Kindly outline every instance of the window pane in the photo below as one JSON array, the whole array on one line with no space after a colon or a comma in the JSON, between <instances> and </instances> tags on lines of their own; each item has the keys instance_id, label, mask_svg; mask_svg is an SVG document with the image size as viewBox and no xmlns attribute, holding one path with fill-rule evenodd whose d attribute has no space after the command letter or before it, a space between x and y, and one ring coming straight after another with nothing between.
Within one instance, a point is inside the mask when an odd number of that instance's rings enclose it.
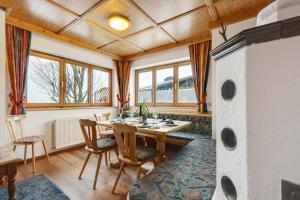
<instances>
[{"instance_id":1,"label":"window pane","mask_svg":"<svg viewBox=\"0 0 300 200\"><path fill-rule=\"evenodd\" d=\"M144 103L142 102L151 103L152 101L152 71L148 71L150 72L146 72L138 73L138 83L139 87L138 96L138 103Z\"/></svg>"},{"instance_id":2,"label":"window pane","mask_svg":"<svg viewBox=\"0 0 300 200\"><path fill-rule=\"evenodd\" d=\"M164 69L158 70L156 72L156 102L159 103L172 103L173 101L173 68L166 68L168 69Z\"/></svg>"},{"instance_id":3,"label":"window pane","mask_svg":"<svg viewBox=\"0 0 300 200\"><path fill-rule=\"evenodd\" d=\"M184 66L180 66L178 69L178 78L179 82L178 95L178 102L181 103L195 103L196 101L196 97L194 87L192 72L192 69L190 65L186 65Z\"/></svg>"},{"instance_id":4,"label":"window pane","mask_svg":"<svg viewBox=\"0 0 300 200\"><path fill-rule=\"evenodd\" d=\"M110 95L109 80L110 80L109 73L104 71L96 70L94 68L93 73L93 103L109 103L109 93Z\"/></svg>"},{"instance_id":5,"label":"window pane","mask_svg":"<svg viewBox=\"0 0 300 200\"><path fill-rule=\"evenodd\" d=\"M30 56L29 60L28 71L27 94L27 102L30 103L59 103L60 89L60 63L59 61L47 59L35 56Z\"/></svg>"},{"instance_id":6,"label":"window pane","mask_svg":"<svg viewBox=\"0 0 300 200\"><path fill-rule=\"evenodd\" d=\"M65 74L66 79L66 95L65 99L67 103L87 103L88 101L88 68L79 65L66 63L66 76Z\"/></svg>"}]
</instances>

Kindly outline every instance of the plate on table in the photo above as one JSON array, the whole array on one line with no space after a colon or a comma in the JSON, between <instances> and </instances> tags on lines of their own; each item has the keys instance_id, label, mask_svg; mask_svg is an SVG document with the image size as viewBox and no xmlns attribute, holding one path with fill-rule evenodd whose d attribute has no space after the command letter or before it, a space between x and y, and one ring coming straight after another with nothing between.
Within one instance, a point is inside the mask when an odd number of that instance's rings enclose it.
<instances>
[{"instance_id":1,"label":"plate on table","mask_svg":"<svg viewBox=\"0 0 300 200\"><path fill-rule=\"evenodd\" d=\"M176 124L165 124L165 126L172 127L179 126Z\"/></svg>"},{"instance_id":2,"label":"plate on table","mask_svg":"<svg viewBox=\"0 0 300 200\"><path fill-rule=\"evenodd\" d=\"M142 126L144 125L140 126L137 126L137 128L151 128L153 126L149 125Z\"/></svg>"}]
</instances>

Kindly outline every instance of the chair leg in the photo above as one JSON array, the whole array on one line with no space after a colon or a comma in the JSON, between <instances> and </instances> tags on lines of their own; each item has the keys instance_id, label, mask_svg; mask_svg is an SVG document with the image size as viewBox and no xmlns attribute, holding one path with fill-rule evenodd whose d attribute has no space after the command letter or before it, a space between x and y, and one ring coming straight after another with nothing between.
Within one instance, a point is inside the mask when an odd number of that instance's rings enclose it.
<instances>
[{"instance_id":1,"label":"chair leg","mask_svg":"<svg viewBox=\"0 0 300 200\"><path fill-rule=\"evenodd\" d=\"M118 150L117 148L114 149L117 159L119 159L118 156L119 155Z\"/></svg>"},{"instance_id":2,"label":"chair leg","mask_svg":"<svg viewBox=\"0 0 300 200\"><path fill-rule=\"evenodd\" d=\"M99 153L98 160L96 170L96 172L94 180L93 189L96 189L96 185L99 172L101 164L102 156L102 152L100 155Z\"/></svg>"},{"instance_id":3,"label":"chair leg","mask_svg":"<svg viewBox=\"0 0 300 200\"><path fill-rule=\"evenodd\" d=\"M105 156L105 160L106 166L108 166L107 153L108 152L104 152Z\"/></svg>"},{"instance_id":4,"label":"chair leg","mask_svg":"<svg viewBox=\"0 0 300 200\"><path fill-rule=\"evenodd\" d=\"M13 145L13 151L17 150L16 149L16 145Z\"/></svg>"},{"instance_id":5,"label":"chair leg","mask_svg":"<svg viewBox=\"0 0 300 200\"><path fill-rule=\"evenodd\" d=\"M27 160L26 161L27 149L27 143L24 147L24 163L26 166L26 162Z\"/></svg>"},{"instance_id":6,"label":"chair leg","mask_svg":"<svg viewBox=\"0 0 300 200\"><path fill-rule=\"evenodd\" d=\"M108 160L111 161L111 155L109 150L108 155Z\"/></svg>"},{"instance_id":7,"label":"chair leg","mask_svg":"<svg viewBox=\"0 0 300 200\"><path fill-rule=\"evenodd\" d=\"M35 155L34 142L32 145L32 161L33 173L35 173L36 172L35 167Z\"/></svg>"},{"instance_id":8,"label":"chair leg","mask_svg":"<svg viewBox=\"0 0 300 200\"><path fill-rule=\"evenodd\" d=\"M137 169L137 175L136 179L139 180L140 178L141 170L141 166L138 166Z\"/></svg>"},{"instance_id":9,"label":"chair leg","mask_svg":"<svg viewBox=\"0 0 300 200\"><path fill-rule=\"evenodd\" d=\"M81 178L81 177L85 168L88 161L91 155L91 152L89 152L87 157L81 170L79 177L80 180Z\"/></svg>"},{"instance_id":10,"label":"chair leg","mask_svg":"<svg viewBox=\"0 0 300 200\"><path fill-rule=\"evenodd\" d=\"M48 160L48 162L50 162L49 157L45 144L44 140L42 140L43 148L44 148L45 154Z\"/></svg>"},{"instance_id":11,"label":"chair leg","mask_svg":"<svg viewBox=\"0 0 300 200\"><path fill-rule=\"evenodd\" d=\"M112 190L112 193L113 195L115 190L121 175L123 170L125 166L124 162L122 162L118 175L116 179Z\"/></svg>"}]
</instances>

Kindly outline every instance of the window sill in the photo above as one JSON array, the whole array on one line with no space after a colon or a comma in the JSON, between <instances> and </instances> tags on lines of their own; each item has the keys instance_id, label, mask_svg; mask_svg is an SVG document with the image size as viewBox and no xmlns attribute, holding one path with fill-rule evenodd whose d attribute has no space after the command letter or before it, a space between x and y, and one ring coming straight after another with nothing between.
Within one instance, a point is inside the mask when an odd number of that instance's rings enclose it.
<instances>
[{"instance_id":1,"label":"window sill","mask_svg":"<svg viewBox=\"0 0 300 200\"><path fill-rule=\"evenodd\" d=\"M213 112L209 111L205 113L201 113L197 112L197 108L195 107L156 107L148 106L148 107L151 113L154 108L156 112L163 114L169 114L184 115L199 116L208 117L212 117L212 113Z\"/></svg>"},{"instance_id":2,"label":"window sill","mask_svg":"<svg viewBox=\"0 0 300 200\"><path fill-rule=\"evenodd\" d=\"M55 110L71 110L88 109L98 109L113 108L117 109L118 108L110 105L106 106L76 106L70 107L72 106L68 107L30 107L26 108L25 106L25 110L27 111L38 111Z\"/></svg>"}]
</instances>

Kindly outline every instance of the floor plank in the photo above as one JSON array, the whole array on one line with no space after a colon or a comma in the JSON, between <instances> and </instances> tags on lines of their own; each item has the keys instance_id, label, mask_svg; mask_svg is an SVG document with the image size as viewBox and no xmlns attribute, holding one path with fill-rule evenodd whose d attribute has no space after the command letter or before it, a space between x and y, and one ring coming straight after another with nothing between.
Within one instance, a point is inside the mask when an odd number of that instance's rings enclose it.
<instances>
[{"instance_id":1,"label":"floor plank","mask_svg":"<svg viewBox=\"0 0 300 200\"><path fill-rule=\"evenodd\" d=\"M77 179L87 154L83 149L80 149L55 155L50 157L50 163L45 159L40 159L36 161L36 166L38 173L32 175L32 169L31 162L28 162L27 165L18 165L18 171L17 180L21 180L43 172L55 183L73 200L80 200L84 199L97 200L117 200L126 199L127 192L130 186L135 179L135 170L130 168L126 168L126 174L122 174L115 195L111 194L112 187L118 172L118 170L110 168L111 167L105 165L105 160L103 155L97 185L97 189L93 191L92 186L96 168L96 163L97 159L96 156L92 155L86 167L81 180ZM111 154L111 158L112 162L118 161L115 155L112 151Z\"/></svg>"},{"instance_id":2,"label":"floor plank","mask_svg":"<svg viewBox=\"0 0 300 200\"><path fill-rule=\"evenodd\" d=\"M92 155L82 176L82 180L78 179L81 168L87 156L87 152L83 149L78 149L50 156L50 163L45 159L40 159L36 160L36 165L37 173L32 175L32 167L31 162L27 162L27 166L23 164L18 166L18 170L17 181L33 176L40 173L45 174L55 183L73 200L126 200L128 190L130 186L136 179L136 170L133 168L126 168L126 173L122 174L116 190L116 194L112 194L111 191L118 172L117 170L105 165L105 157L103 156L97 183L97 190L92 190L96 166L97 159L95 155ZM173 146L167 146L167 155L171 155L176 154L177 148ZM112 162L116 162L117 158L113 150L111 153L111 158ZM152 163L148 163L143 167L147 169L152 169L153 167Z\"/></svg>"}]
</instances>

